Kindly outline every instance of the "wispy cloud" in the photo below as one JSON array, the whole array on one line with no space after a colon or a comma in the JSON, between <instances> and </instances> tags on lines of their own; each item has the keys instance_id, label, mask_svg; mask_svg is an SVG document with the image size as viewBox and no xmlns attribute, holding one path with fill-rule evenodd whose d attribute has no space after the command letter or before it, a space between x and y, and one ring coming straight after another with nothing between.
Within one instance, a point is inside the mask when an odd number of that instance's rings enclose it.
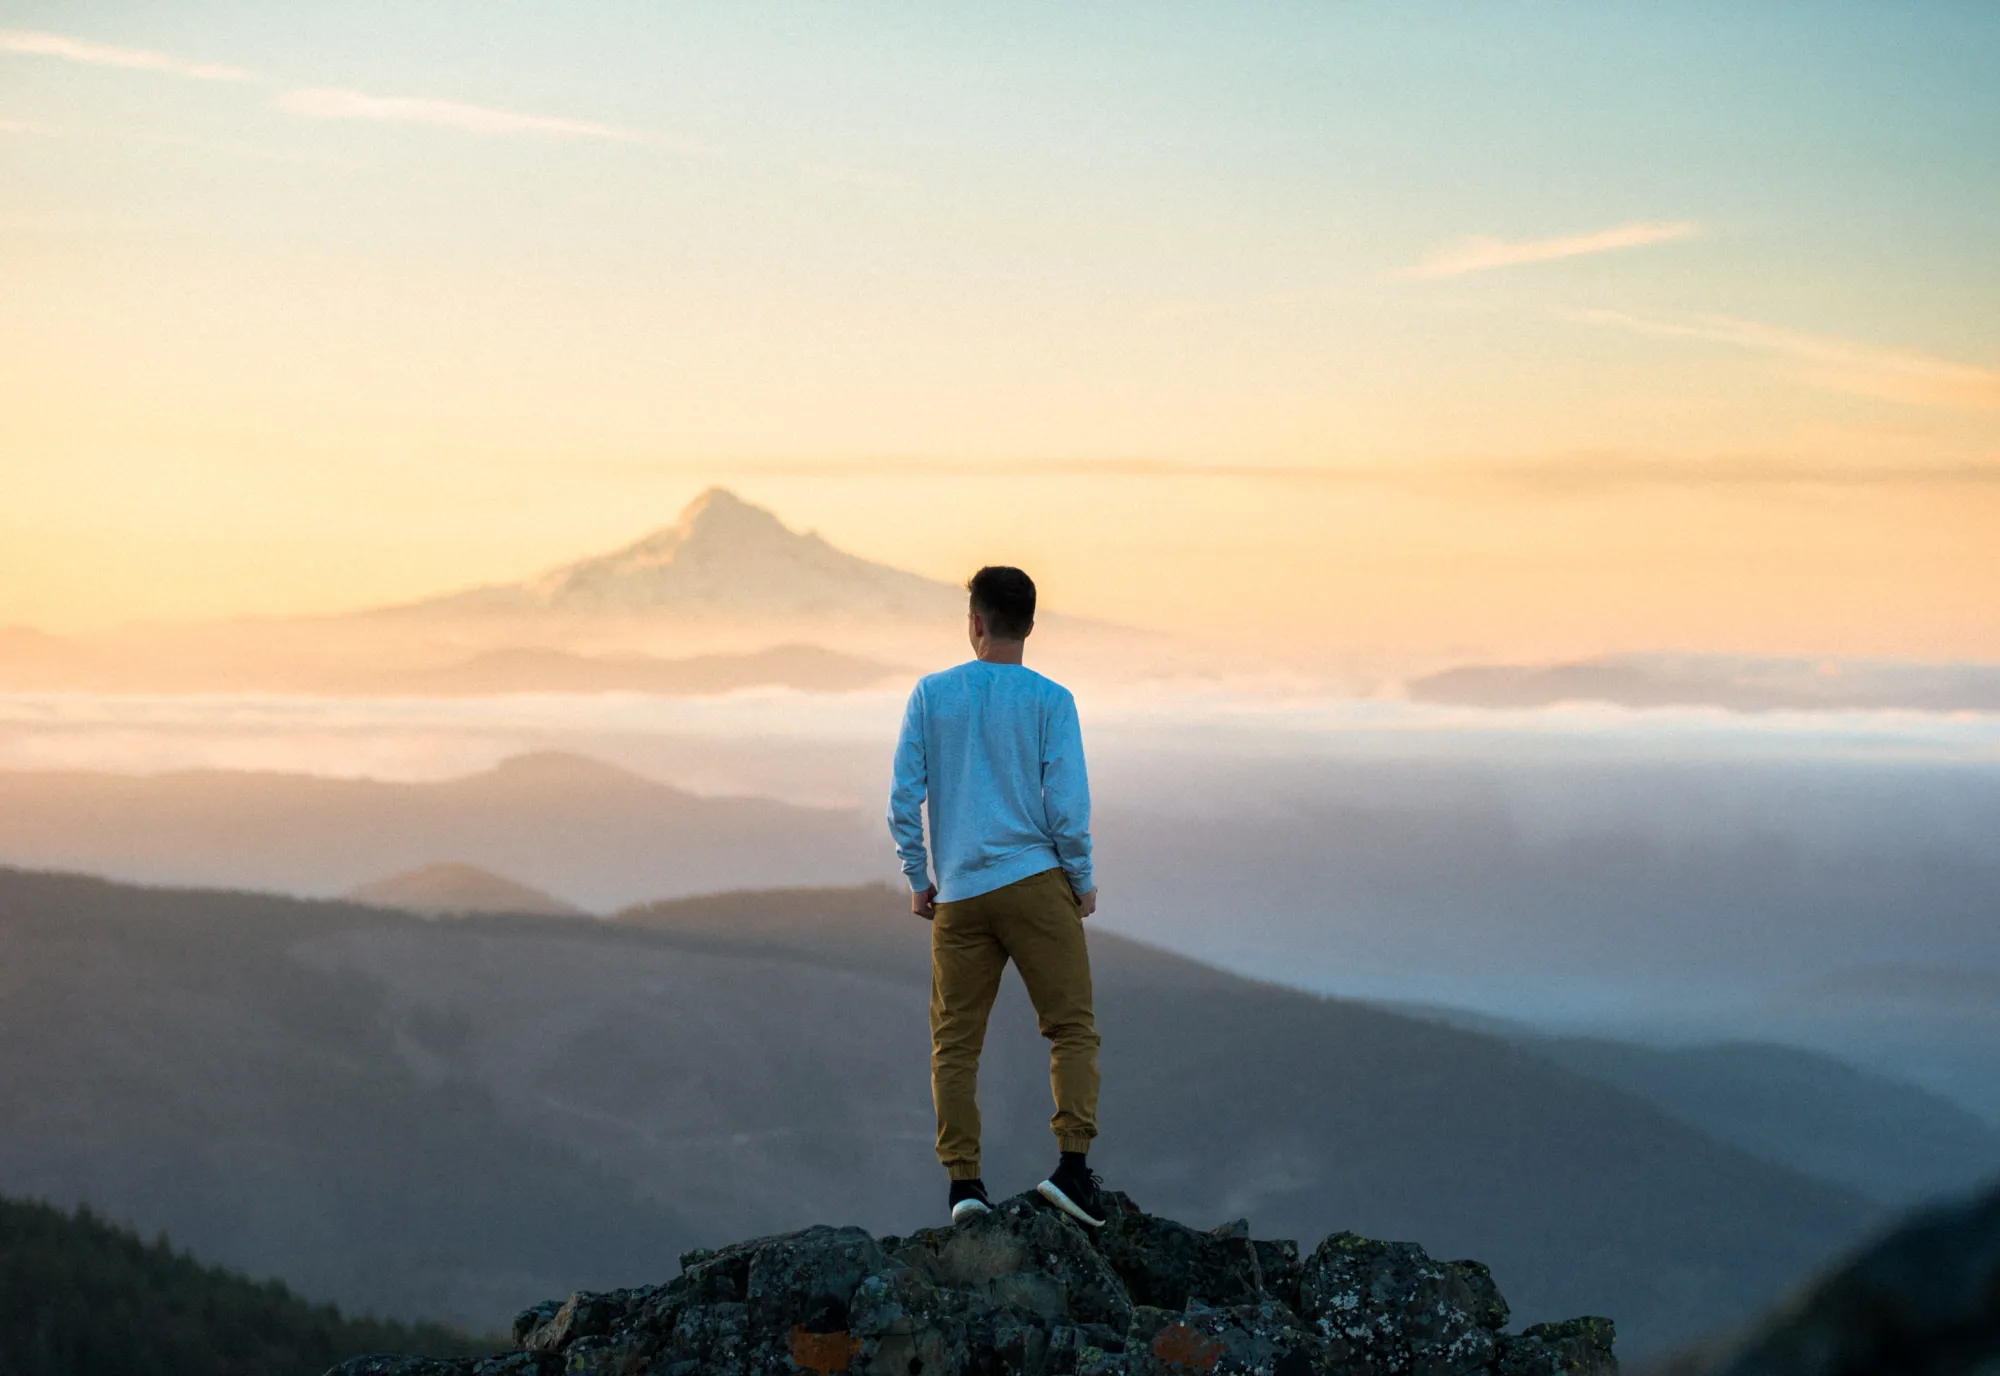
<instances>
[{"instance_id":1,"label":"wispy cloud","mask_svg":"<svg viewBox=\"0 0 2000 1376\"><path fill-rule=\"evenodd\" d=\"M687 152L703 151L691 144L612 124L562 116L527 113L426 96L382 96L340 87L308 87L285 90L275 98L278 109L308 118L433 126L481 135L644 142L675 147ZM0 29L0 53L52 57L89 65L160 72L202 80L247 82L258 79L248 70L216 63L192 62L156 51L116 46L44 31ZM0 134L41 131L17 121L0 121Z\"/></svg>"},{"instance_id":2,"label":"wispy cloud","mask_svg":"<svg viewBox=\"0 0 2000 1376\"><path fill-rule=\"evenodd\" d=\"M632 142L648 138L639 131L618 126L564 117L521 113L430 97L378 96L341 88L302 88L286 92L277 99L278 106L290 113L313 118L368 121L444 127L482 135L525 135L558 138L587 138Z\"/></svg>"},{"instance_id":3,"label":"wispy cloud","mask_svg":"<svg viewBox=\"0 0 2000 1376\"><path fill-rule=\"evenodd\" d=\"M0 52L58 58L88 65L154 71L200 80L221 81L248 81L254 79L252 74L244 69L219 63L193 62L155 51L115 46L43 31L0 29Z\"/></svg>"},{"instance_id":4,"label":"wispy cloud","mask_svg":"<svg viewBox=\"0 0 2000 1376\"><path fill-rule=\"evenodd\" d=\"M1694 339L1791 359L1803 366L1802 375L1816 385L1866 396L1916 405L1966 410L2000 410L2000 368L1965 363L1909 351L1889 349L1842 337L1821 335L1727 317L1700 316L1677 320L1646 317L1612 310L1587 309L1560 312L1565 318L1658 337Z\"/></svg>"},{"instance_id":5,"label":"wispy cloud","mask_svg":"<svg viewBox=\"0 0 2000 1376\"><path fill-rule=\"evenodd\" d=\"M1475 237L1435 252L1421 262L1396 273L1397 277L1410 280L1445 278L1513 266L1587 256L1689 238L1701 233L1701 226L1695 221L1643 221L1619 225L1593 232L1535 240L1509 241L1486 237Z\"/></svg>"}]
</instances>

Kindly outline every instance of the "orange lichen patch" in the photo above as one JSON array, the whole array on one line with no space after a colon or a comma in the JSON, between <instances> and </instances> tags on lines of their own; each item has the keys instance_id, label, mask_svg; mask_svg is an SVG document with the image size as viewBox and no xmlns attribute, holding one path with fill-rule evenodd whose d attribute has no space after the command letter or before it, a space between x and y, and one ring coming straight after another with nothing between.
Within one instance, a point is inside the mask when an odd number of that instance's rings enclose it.
<instances>
[{"instance_id":1,"label":"orange lichen patch","mask_svg":"<svg viewBox=\"0 0 2000 1376\"><path fill-rule=\"evenodd\" d=\"M1156 1360L1173 1367L1204 1371L1213 1369L1224 1352L1223 1345L1184 1324L1174 1324L1160 1331L1153 1340L1151 1350Z\"/></svg>"},{"instance_id":2,"label":"orange lichen patch","mask_svg":"<svg viewBox=\"0 0 2000 1376\"><path fill-rule=\"evenodd\" d=\"M852 1337L845 1331L815 1333L807 1331L803 1325L795 1324L789 1330L790 1357L794 1365L799 1369L827 1373L847 1371L854 1356L860 1348L860 1340Z\"/></svg>"}]
</instances>

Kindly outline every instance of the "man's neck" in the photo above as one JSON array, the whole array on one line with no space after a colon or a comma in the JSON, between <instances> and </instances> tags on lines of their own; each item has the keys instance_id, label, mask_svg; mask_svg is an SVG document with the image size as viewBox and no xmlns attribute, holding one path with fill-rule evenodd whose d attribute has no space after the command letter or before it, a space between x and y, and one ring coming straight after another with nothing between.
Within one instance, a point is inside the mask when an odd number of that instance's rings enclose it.
<instances>
[{"instance_id":1,"label":"man's neck","mask_svg":"<svg viewBox=\"0 0 2000 1376\"><path fill-rule=\"evenodd\" d=\"M1022 665L1025 641L988 638L974 646L976 658L982 662L1000 664Z\"/></svg>"}]
</instances>

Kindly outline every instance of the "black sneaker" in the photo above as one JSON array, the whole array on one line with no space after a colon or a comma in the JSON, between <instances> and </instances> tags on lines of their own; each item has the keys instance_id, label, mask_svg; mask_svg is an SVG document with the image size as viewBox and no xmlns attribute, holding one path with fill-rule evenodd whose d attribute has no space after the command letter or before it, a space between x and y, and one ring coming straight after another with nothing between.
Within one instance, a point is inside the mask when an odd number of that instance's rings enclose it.
<instances>
[{"instance_id":1,"label":"black sneaker","mask_svg":"<svg viewBox=\"0 0 2000 1376\"><path fill-rule=\"evenodd\" d=\"M955 1225L971 1217L990 1213L990 1204L985 1187L979 1178L964 1180L951 1181L949 1200L951 1221Z\"/></svg>"},{"instance_id":2,"label":"black sneaker","mask_svg":"<svg viewBox=\"0 0 2000 1376\"><path fill-rule=\"evenodd\" d=\"M1093 1228L1104 1226L1104 1211L1100 1196L1101 1179L1088 1169L1084 1153L1062 1152L1057 1169L1036 1188L1040 1196L1083 1224Z\"/></svg>"}]
</instances>

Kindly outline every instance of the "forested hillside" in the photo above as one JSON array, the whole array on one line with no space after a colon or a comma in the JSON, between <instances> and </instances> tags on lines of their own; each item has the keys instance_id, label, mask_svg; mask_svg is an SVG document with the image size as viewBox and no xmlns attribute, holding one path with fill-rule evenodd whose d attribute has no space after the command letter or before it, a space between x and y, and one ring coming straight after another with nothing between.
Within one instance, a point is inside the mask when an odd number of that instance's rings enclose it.
<instances>
[{"instance_id":1,"label":"forested hillside","mask_svg":"<svg viewBox=\"0 0 2000 1376\"><path fill-rule=\"evenodd\" d=\"M70 1215L43 1203L0 1199L0 1376L317 1376L331 1364L362 1351L393 1351L448 1356L494 1346L434 1324L407 1324L345 1317L335 1306L309 1303L278 1281L259 1282L225 1269L200 1264L160 1237L149 1243L133 1231L107 1223L83 1207Z\"/></svg>"}]
</instances>

